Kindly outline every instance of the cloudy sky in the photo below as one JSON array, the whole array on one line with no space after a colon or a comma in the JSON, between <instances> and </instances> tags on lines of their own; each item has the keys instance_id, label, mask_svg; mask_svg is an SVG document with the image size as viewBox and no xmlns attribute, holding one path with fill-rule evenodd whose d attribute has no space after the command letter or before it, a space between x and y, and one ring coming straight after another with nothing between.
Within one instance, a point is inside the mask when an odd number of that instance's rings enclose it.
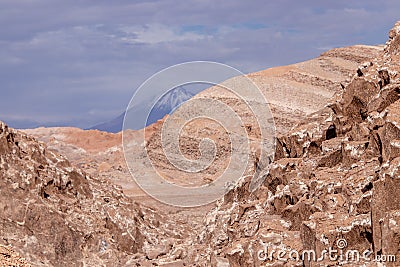
<instances>
[{"instance_id":1,"label":"cloudy sky","mask_svg":"<svg viewBox=\"0 0 400 267\"><path fill-rule=\"evenodd\" d=\"M356 44L380 44L386 41L388 31L399 17L400 1L396 0L381 1L375 0L353 1L343 0L309 1L283 0L275 1L263 0L243 1L193 0L115 1L97 0L90 1L22 0L0 0L0 119L16 127L27 127L39 125L71 125L81 127L88 127L117 116L125 109L135 89L154 73L174 64L196 60L209 60L228 64L244 72L250 72L278 65L284 65L310 59L330 48Z\"/></svg>"}]
</instances>

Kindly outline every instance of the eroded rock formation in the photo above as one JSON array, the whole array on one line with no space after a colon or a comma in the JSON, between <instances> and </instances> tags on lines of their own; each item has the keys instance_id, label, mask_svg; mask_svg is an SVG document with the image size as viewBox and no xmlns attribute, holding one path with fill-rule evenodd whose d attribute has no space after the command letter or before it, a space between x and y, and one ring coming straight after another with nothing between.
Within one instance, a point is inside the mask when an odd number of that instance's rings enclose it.
<instances>
[{"instance_id":1,"label":"eroded rock formation","mask_svg":"<svg viewBox=\"0 0 400 267\"><path fill-rule=\"evenodd\" d=\"M161 254L167 254L184 236L183 226L177 225L170 221L163 214L137 204L123 194L122 190L105 179L93 178L70 164L65 158L51 151L42 143L23 133L9 128L0 122L0 244L10 245L22 254L33 266L114 266L133 265L144 261L149 262Z\"/></svg>"},{"instance_id":2,"label":"eroded rock formation","mask_svg":"<svg viewBox=\"0 0 400 267\"><path fill-rule=\"evenodd\" d=\"M389 33L390 38L381 54L376 58L362 64L342 93L331 104L308 117L287 133L278 137L275 162L273 162L262 186L254 194L248 191L249 177L245 177L219 202L218 206L206 216L204 229L197 239L190 242L194 250L189 250L189 262L196 261L198 265L229 266L283 266L332 266L340 263L347 266L377 266L373 259L386 256L384 266L398 266L400 258L399 249L400 197L400 127L400 22ZM295 261L288 260L290 250L302 251L313 250L318 256L330 247L339 251L349 252L359 251L361 258L359 262L343 259L332 260L327 257L320 261L306 258ZM278 255L273 255L273 260L266 254L268 249L285 252L286 261L277 259ZM370 257L361 257L365 251L371 251ZM397 262L392 262L392 256L397 257Z\"/></svg>"}]
</instances>

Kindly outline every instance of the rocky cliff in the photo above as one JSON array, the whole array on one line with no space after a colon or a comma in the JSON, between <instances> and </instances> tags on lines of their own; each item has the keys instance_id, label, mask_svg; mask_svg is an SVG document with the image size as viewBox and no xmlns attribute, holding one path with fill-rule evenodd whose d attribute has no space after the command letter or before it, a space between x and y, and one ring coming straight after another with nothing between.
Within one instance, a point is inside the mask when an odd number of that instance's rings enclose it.
<instances>
[{"instance_id":1,"label":"rocky cliff","mask_svg":"<svg viewBox=\"0 0 400 267\"><path fill-rule=\"evenodd\" d=\"M379 56L360 65L349 83L331 104L308 117L287 133L278 137L275 162L270 166L264 183L256 192L250 193L248 189L249 181L244 178L231 190L207 216L204 229L197 239L190 242L189 261L195 261L200 265L229 266L332 266L340 264L346 266L399 266L400 216L400 179L400 78L400 22L390 32L388 42ZM293 260L288 260L290 251L313 250L319 256L323 255L323 250L329 248L345 254L357 251L361 254L359 262L345 257L333 260L326 257L320 260L306 257L295 260L296 254L292 254ZM271 251L283 251L279 260L277 254L270 256ZM368 257L362 257L364 251L372 251ZM378 263L374 259L383 260Z\"/></svg>"},{"instance_id":2,"label":"rocky cliff","mask_svg":"<svg viewBox=\"0 0 400 267\"><path fill-rule=\"evenodd\" d=\"M123 194L122 190L105 179L91 177L81 170L73 166L63 157L50 150L42 143L23 133L9 128L0 122L0 244L10 245L34 266L131 266L144 261L148 262L160 254L165 254L184 237L183 226L176 225L161 213L137 204Z\"/></svg>"}]
</instances>

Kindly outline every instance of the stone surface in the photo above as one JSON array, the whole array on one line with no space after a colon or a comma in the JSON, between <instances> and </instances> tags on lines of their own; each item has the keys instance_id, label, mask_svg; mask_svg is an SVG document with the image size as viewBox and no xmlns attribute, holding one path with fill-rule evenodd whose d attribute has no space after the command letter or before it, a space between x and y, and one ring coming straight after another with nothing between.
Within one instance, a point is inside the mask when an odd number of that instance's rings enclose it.
<instances>
[{"instance_id":1,"label":"stone surface","mask_svg":"<svg viewBox=\"0 0 400 267\"><path fill-rule=\"evenodd\" d=\"M2 266L6 266L25 267L31 267L31 265L23 258L10 247L11 246L6 246L0 245L0 265Z\"/></svg>"}]
</instances>

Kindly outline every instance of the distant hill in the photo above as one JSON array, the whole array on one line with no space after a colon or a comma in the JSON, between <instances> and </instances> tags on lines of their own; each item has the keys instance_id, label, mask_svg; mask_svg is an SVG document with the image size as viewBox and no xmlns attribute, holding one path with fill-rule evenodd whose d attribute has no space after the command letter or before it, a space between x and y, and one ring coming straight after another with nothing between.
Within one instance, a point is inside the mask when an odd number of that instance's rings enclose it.
<instances>
[{"instance_id":1,"label":"distant hill","mask_svg":"<svg viewBox=\"0 0 400 267\"><path fill-rule=\"evenodd\" d=\"M166 94L156 103L154 107L148 115L146 126L152 124L166 115L172 113L180 105L191 98L196 94L188 90L182 86L180 86L170 91ZM115 133L120 132L122 129L124 117L126 112L124 112L117 117L111 120L94 126L88 129L95 129L108 132ZM138 114L144 114L148 109L146 105L149 103L142 103L141 105L133 107L134 110L129 111ZM131 128L134 130L138 130L143 128L143 121L137 121ZM140 117L145 117L143 116L137 116Z\"/></svg>"},{"instance_id":2,"label":"distant hill","mask_svg":"<svg viewBox=\"0 0 400 267\"><path fill-rule=\"evenodd\" d=\"M94 130L94 129L107 132L116 133L121 131L122 129L123 121L125 114L125 112L124 112L117 117L109 121L101 123L97 125L90 127L89 130Z\"/></svg>"}]
</instances>

